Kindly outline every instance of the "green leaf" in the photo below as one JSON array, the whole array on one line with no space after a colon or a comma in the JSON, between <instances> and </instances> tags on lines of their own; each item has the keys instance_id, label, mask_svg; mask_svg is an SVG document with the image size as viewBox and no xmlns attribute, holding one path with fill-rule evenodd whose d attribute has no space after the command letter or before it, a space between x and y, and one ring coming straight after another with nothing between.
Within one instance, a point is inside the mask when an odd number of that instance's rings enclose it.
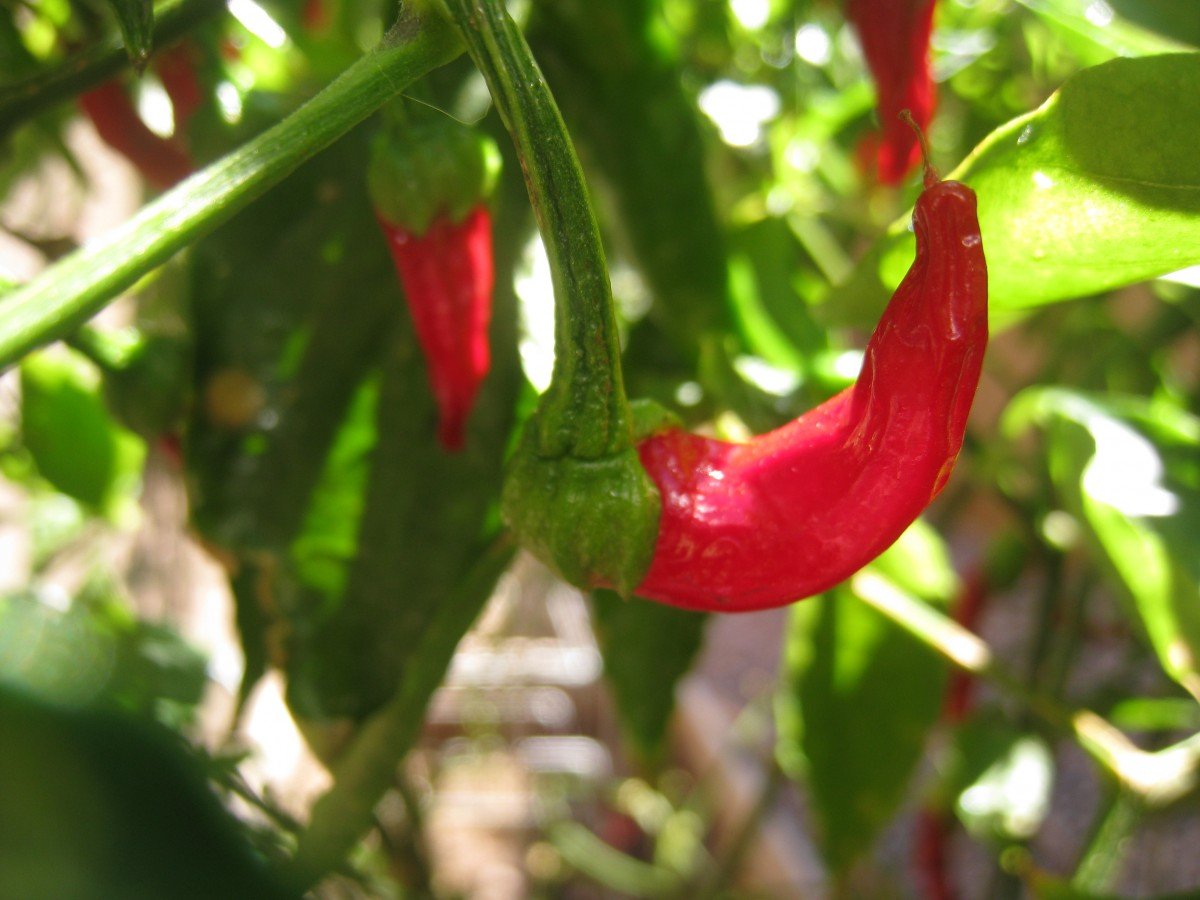
<instances>
[{"instance_id":1,"label":"green leaf","mask_svg":"<svg viewBox=\"0 0 1200 900\"><path fill-rule=\"evenodd\" d=\"M1093 13L1089 16L1090 0L1018 0L1021 4L1038 14L1053 28L1060 39L1071 44L1080 58L1097 63L1113 56L1130 57L1184 51L1191 49L1185 44L1179 43L1158 35L1109 12L1108 21L1103 21Z\"/></svg>"},{"instance_id":2,"label":"green leaf","mask_svg":"<svg viewBox=\"0 0 1200 900\"><path fill-rule=\"evenodd\" d=\"M828 594L794 606L785 651L785 677L776 708L779 731L778 757L786 772L794 776L804 774L810 786L823 854L828 865L841 876L868 847L894 814L942 706L946 668L945 661L860 600L849 581ZM955 578L940 540L929 527L919 522L869 568L901 590L944 609L955 587Z\"/></svg>"},{"instance_id":3,"label":"green leaf","mask_svg":"<svg viewBox=\"0 0 1200 900\"><path fill-rule=\"evenodd\" d=\"M60 347L28 356L21 365L21 409L22 437L41 475L56 489L102 513L119 514L121 501L130 502L139 479L145 448L142 441L112 420L102 398L99 374L89 362L68 349Z\"/></svg>"},{"instance_id":4,"label":"green leaf","mask_svg":"<svg viewBox=\"0 0 1200 900\"><path fill-rule=\"evenodd\" d=\"M1005 415L1004 428L1011 435L1034 423L1046 429L1046 451L1051 474L1073 512L1087 525L1096 547L1133 601L1133 607L1165 671L1200 700L1200 419L1171 405L1132 398L1096 397L1058 387L1026 390L1013 401Z\"/></svg>"},{"instance_id":5,"label":"green leaf","mask_svg":"<svg viewBox=\"0 0 1200 900\"><path fill-rule=\"evenodd\" d=\"M154 17L153 0L108 0L109 5L114 12L124 40L125 47L131 63L140 72L149 60L153 47L153 33Z\"/></svg>"},{"instance_id":6,"label":"green leaf","mask_svg":"<svg viewBox=\"0 0 1200 900\"><path fill-rule=\"evenodd\" d=\"M707 178L705 148L697 108L685 87L677 36L665 20L659 4L630 0L593 4L538 1L533 4L527 32L584 163L602 179L614 213L612 224L625 239L654 298L651 314L685 354L693 355L703 334L729 330L726 247Z\"/></svg>"},{"instance_id":7,"label":"green leaf","mask_svg":"<svg viewBox=\"0 0 1200 900\"><path fill-rule=\"evenodd\" d=\"M675 689L680 679L689 669L702 643L706 615L634 598L626 600L613 592L604 590L592 593L597 635L604 660L605 672L614 696L623 732L641 762L650 768L661 762L665 751L666 729L675 706Z\"/></svg>"},{"instance_id":8,"label":"green leaf","mask_svg":"<svg viewBox=\"0 0 1200 900\"><path fill-rule=\"evenodd\" d=\"M117 707L176 727L188 722L207 685L206 658L177 634L164 626L138 620L114 595L107 583L91 583L63 609L61 599L50 594L20 593L0 597L0 683L51 703L66 706Z\"/></svg>"},{"instance_id":9,"label":"green leaf","mask_svg":"<svg viewBox=\"0 0 1200 900\"><path fill-rule=\"evenodd\" d=\"M271 649L289 673L288 703L311 724L343 717L359 720L389 701L407 668L425 654L426 633L499 530L497 505L518 377L510 266L517 246L527 233L528 206L513 199L520 186L518 166L505 178L495 231L497 274L492 321L492 369L480 393L465 451L447 455L433 438L437 415L420 351L391 260L368 201L365 173L369 135L360 130L309 163L280 188L195 247L193 257L194 310L202 353L196 361L196 403L186 436L195 522L210 540L236 554L247 573L236 580L240 622L251 639L286 636ZM477 606L484 598L473 594L455 601Z\"/></svg>"},{"instance_id":10,"label":"green leaf","mask_svg":"<svg viewBox=\"0 0 1200 900\"><path fill-rule=\"evenodd\" d=\"M148 721L116 710L73 710L40 702L0 685L0 733L4 733L4 751L0 756L0 792L4 797L4 814L0 819L0 895L7 897L172 897L176 898L235 897L278 898L292 896L268 877L265 867L249 845L244 828L220 803L204 779L201 759L186 750L179 737Z\"/></svg>"},{"instance_id":11,"label":"green leaf","mask_svg":"<svg viewBox=\"0 0 1200 900\"><path fill-rule=\"evenodd\" d=\"M1200 157L1192 150L1200 141L1200 52L1114 60L1075 74L1040 109L1007 123L989 136L949 177L968 183L978 193L981 230L988 263L990 303L994 314L1078 298L1159 276L1200 263ZM879 309L906 272L915 252L906 214L826 305L834 316L864 318Z\"/></svg>"},{"instance_id":12,"label":"green leaf","mask_svg":"<svg viewBox=\"0 0 1200 900\"><path fill-rule=\"evenodd\" d=\"M499 576L512 559L512 546L501 541L479 556L440 605L431 611L421 636L421 652L405 654L395 693L379 711L364 721L353 742L331 767L336 784L313 805L309 827L300 835L294 857L285 864L282 873L289 883L305 889L344 860L345 856L373 823L374 810L385 790L393 786L398 762L418 738L428 700L443 679L460 639L477 615Z\"/></svg>"}]
</instances>

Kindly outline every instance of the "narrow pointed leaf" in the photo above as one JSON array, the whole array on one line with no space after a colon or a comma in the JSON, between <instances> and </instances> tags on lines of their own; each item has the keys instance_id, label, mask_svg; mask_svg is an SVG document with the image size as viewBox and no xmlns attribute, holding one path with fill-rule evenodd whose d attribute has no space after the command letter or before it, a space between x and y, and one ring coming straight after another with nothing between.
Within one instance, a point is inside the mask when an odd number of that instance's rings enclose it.
<instances>
[{"instance_id":1,"label":"narrow pointed leaf","mask_svg":"<svg viewBox=\"0 0 1200 900\"><path fill-rule=\"evenodd\" d=\"M855 596L854 582L848 582L829 593L794 606L785 651L785 675L777 707L779 731L778 756L784 769L794 777L803 776L810 787L820 844L825 862L840 876L868 849L898 808L924 746L926 735L940 714L946 670L945 661ZM869 568L899 590L941 607L947 605L956 580L937 534L919 522Z\"/></svg>"},{"instance_id":2,"label":"narrow pointed leaf","mask_svg":"<svg viewBox=\"0 0 1200 900\"><path fill-rule=\"evenodd\" d=\"M668 723L675 706L675 690L680 679L689 669L702 643L706 615L633 598L625 599L610 591L596 591L593 595L593 610L607 678L613 692L623 732L639 760L651 767L663 758Z\"/></svg>"},{"instance_id":3,"label":"narrow pointed leaf","mask_svg":"<svg viewBox=\"0 0 1200 900\"><path fill-rule=\"evenodd\" d=\"M153 0L108 0L109 5L115 14L130 61L139 72L144 68L149 59L153 49L153 31L154 19Z\"/></svg>"}]
</instances>

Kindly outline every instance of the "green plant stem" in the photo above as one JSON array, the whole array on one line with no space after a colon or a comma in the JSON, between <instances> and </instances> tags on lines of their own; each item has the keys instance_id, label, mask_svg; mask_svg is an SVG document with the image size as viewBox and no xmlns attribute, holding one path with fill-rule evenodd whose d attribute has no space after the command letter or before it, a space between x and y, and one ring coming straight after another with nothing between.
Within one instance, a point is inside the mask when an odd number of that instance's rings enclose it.
<instances>
[{"instance_id":1,"label":"green plant stem","mask_svg":"<svg viewBox=\"0 0 1200 900\"><path fill-rule=\"evenodd\" d=\"M616 321L602 243L581 169L559 112L525 39L499 0L438 0L458 29L475 64L483 74L497 108L521 156L528 191L546 247L555 291L555 358L552 382L541 401L537 451L547 459L569 455L583 459L605 458L632 446L632 420L624 389Z\"/></svg>"},{"instance_id":2,"label":"green plant stem","mask_svg":"<svg viewBox=\"0 0 1200 900\"><path fill-rule=\"evenodd\" d=\"M927 646L976 677L987 679L1025 703L1029 710L1055 729L1071 734L1096 763L1109 773L1120 787L1148 808L1165 807L1200 787L1200 733L1154 753L1141 750L1110 723L1092 711L1071 707L1031 686L996 660L985 642L949 618L893 587L888 581L866 571L853 577L855 593L871 606Z\"/></svg>"},{"instance_id":3,"label":"green plant stem","mask_svg":"<svg viewBox=\"0 0 1200 900\"><path fill-rule=\"evenodd\" d=\"M134 217L99 240L71 254L0 300L0 370L9 366L30 350L66 335L127 288L193 240L217 226L282 179L298 165L340 137L423 74L454 59L462 50L453 32L437 15L423 14L419 5L411 3L382 42L292 115L143 207Z\"/></svg>"},{"instance_id":4,"label":"green plant stem","mask_svg":"<svg viewBox=\"0 0 1200 900\"><path fill-rule=\"evenodd\" d=\"M632 897L659 897L671 895L683 886L675 873L625 854L603 841L582 824L572 820L564 820L549 826L546 833L547 839L567 864L605 888Z\"/></svg>"},{"instance_id":5,"label":"green plant stem","mask_svg":"<svg viewBox=\"0 0 1200 900\"><path fill-rule=\"evenodd\" d=\"M120 33L114 31L111 35L52 69L0 89L0 140L4 139L11 130L23 122L118 74L131 64ZM225 0L182 0L156 11L153 39L154 47L165 46L181 38L203 21L225 12Z\"/></svg>"}]
</instances>

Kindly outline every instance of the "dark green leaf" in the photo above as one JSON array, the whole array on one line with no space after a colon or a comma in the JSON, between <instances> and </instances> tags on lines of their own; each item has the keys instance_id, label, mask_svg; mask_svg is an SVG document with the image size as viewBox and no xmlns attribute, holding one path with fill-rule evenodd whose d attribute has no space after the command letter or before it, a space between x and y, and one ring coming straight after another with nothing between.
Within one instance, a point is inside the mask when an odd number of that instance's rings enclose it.
<instances>
[{"instance_id":1,"label":"dark green leaf","mask_svg":"<svg viewBox=\"0 0 1200 900\"><path fill-rule=\"evenodd\" d=\"M380 710L366 720L352 743L331 768L336 783L313 807L309 826L300 836L296 852L284 869L288 883L306 887L338 865L373 822L374 809L384 791L394 785L397 762L416 742L430 696L443 680L456 647L489 596L499 576L511 561L512 546L500 541L487 550L458 581L443 603L426 618L420 640L420 652L404 654L396 691Z\"/></svg>"},{"instance_id":2,"label":"dark green leaf","mask_svg":"<svg viewBox=\"0 0 1200 900\"><path fill-rule=\"evenodd\" d=\"M495 510L517 379L510 266L526 230L527 207L511 196L520 187L518 166L512 164L496 227L497 284L493 316L493 365L479 398L464 452L447 455L433 437L437 416L420 352L390 258L367 199L364 172L367 136L357 132L297 172L286 184L195 248L195 314L205 352L197 355L197 404L189 427L186 454L196 490L194 516L207 535L254 571L238 579L239 618L247 636L287 635L271 648L289 672L288 701L309 720L365 716L392 696L404 670L425 652L423 635L499 530ZM473 594L459 601L473 607L483 599Z\"/></svg>"},{"instance_id":3,"label":"dark green leaf","mask_svg":"<svg viewBox=\"0 0 1200 900\"><path fill-rule=\"evenodd\" d=\"M675 690L679 680L688 670L702 643L706 615L634 598L627 600L610 591L595 591L593 598L597 635L604 658L605 672L614 695L623 731L640 762L651 767L661 762L665 749L666 729L675 706Z\"/></svg>"},{"instance_id":4,"label":"dark green leaf","mask_svg":"<svg viewBox=\"0 0 1200 900\"><path fill-rule=\"evenodd\" d=\"M792 776L804 775L811 788L821 845L827 864L840 876L870 845L895 812L942 705L946 666L942 659L856 597L850 581L826 595L795 605L786 645L784 682L777 706L780 762ZM947 604L956 583L942 544L933 530L918 522L870 568L901 590L942 607Z\"/></svg>"},{"instance_id":5,"label":"dark green leaf","mask_svg":"<svg viewBox=\"0 0 1200 900\"><path fill-rule=\"evenodd\" d=\"M694 353L700 336L729 326L725 246L706 177L703 141L695 107L684 89L675 38L662 20L657 5L635 0L618 0L602 4L537 2L528 32L585 165L596 167L611 190L619 225L654 297L654 313L662 326L688 354Z\"/></svg>"},{"instance_id":6,"label":"dark green leaf","mask_svg":"<svg viewBox=\"0 0 1200 900\"><path fill-rule=\"evenodd\" d=\"M179 738L146 720L112 710L70 710L40 703L0 685L0 733L4 733L4 751L0 756L0 791L5 799L0 824L0 895L7 897L70 897L92 900L116 897L171 897L176 898L251 897L267 899L291 896L268 878L262 861L254 855L237 820L223 808L202 777L202 763L187 751Z\"/></svg>"}]
</instances>

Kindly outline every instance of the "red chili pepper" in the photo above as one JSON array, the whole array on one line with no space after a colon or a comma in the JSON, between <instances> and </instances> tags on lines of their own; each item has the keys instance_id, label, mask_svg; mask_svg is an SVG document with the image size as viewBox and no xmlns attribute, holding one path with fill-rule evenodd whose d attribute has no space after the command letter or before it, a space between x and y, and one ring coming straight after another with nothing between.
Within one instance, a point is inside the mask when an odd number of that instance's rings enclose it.
<instances>
[{"instance_id":1,"label":"red chili pepper","mask_svg":"<svg viewBox=\"0 0 1200 900\"><path fill-rule=\"evenodd\" d=\"M824 591L846 578L891 545L945 485L960 449L987 342L987 277L973 192L964 185L930 176L915 208L916 259L870 337L857 383L793 422L741 445L672 430L650 437L639 446L642 462L662 493L662 515L651 568L634 593L681 607L719 611L748 611L780 605Z\"/></svg>"},{"instance_id":2,"label":"red chili pepper","mask_svg":"<svg viewBox=\"0 0 1200 900\"><path fill-rule=\"evenodd\" d=\"M187 152L176 142L163 138L151 131L138 115L123 85L118 80L110 80L79 96L79 104L105 142L128 159L151 184L160 189L165 189L186 178L193 170L193 164Z\"/></svg>"},{"instance_id":3,"label":"red chili pepper","mask_svg":"<svg viewBox=\"0 0 1200 900\"><path fill-rule=\"evenodd\" d=\"M924 884L922 895L926 900L956 900L958 895L949 879L949 842L954 824L949 814L925 807L917 813L916 827L915 854L918 874Z\"/></svg>"},{"instance_id":4,"label":"red chili pepper","mask_svg":"<svg viewBox=\"0 0 1200 900\"><path fill-rule=\"evenodd\" d=\"M465 425L480 385L490 366L488 335L493 279L491 218L487 207L480 203L461 222L454 222L445 214L437 215L423 234L417 234L379 218L404 288L420 344L426 358L432 390L439 409L438 440L450 452L463 448Z\"/></svg>"},{"instance_id":5,"label":"red chili pepper","mask_svg":"<svg viewBox=\"0 0 1200 900\"><path fill-rule=\"evenodd\" d=\"M914 132L900 119L900 110L909 109L918 126L926 130L932 118L936 101L936 92L929 65L929 48L935 0L846 0L847 15L856 30L876 86L878 113L884 130L875 155L880 180L887 184L899 184L920 160L920 148Z\"/></svg>"}]
</instances>

